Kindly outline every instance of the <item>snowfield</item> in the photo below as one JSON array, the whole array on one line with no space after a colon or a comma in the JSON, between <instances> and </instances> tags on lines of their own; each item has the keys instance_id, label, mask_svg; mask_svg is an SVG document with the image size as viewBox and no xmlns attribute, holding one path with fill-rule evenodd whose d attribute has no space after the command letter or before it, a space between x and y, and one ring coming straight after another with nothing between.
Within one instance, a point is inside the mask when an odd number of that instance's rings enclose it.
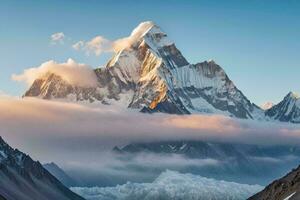
<instances>
[{"instance_id":1,"label":"snowfield","mask_svg":"<svg viewBox=\"0 0 300 200\"><path fill-rule=\"evenodd\" d=\"M190 174L183 174L173 171L167 170L160 175L153 183L133 183L129 182L123 185L118 185L115 187L94 187L90 188L74 187L70 189L88 200L168 200L182 200L186 199L195 200L237 200L244 200L263 189L263 187L258 185L249 185L210 179L196 175Z\"/></svg>"}]
</instances>

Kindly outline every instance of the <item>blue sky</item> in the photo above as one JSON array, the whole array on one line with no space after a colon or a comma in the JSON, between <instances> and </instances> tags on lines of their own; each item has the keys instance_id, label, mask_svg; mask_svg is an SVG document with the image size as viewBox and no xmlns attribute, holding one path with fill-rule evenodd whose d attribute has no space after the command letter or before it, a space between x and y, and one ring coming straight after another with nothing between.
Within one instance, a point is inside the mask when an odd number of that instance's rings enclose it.
<instances>
[{"instance_id":1,"label":"blue sky","mask_svg":"<svg viewBox=\"0 0 300 200\"><path fill-rule=\"evenodd\" d=\"M227 73L237 86L249 99L258 105L266 101L278 102L290 91L300 92L300 67L299 60L300 44L299 40L300 30L300 2L296 0L279 0L223 1L205 0L194 1L164 0L140 1L126 0L119 1L83 0L51 0L31 1L3 0L0 5L0 90L13 95L21 96L26 89L26 85L11 80L11 74L20 73L26 68L35 67L48 60L65 61L69 58L96 67L105 64L111 55L107 53L97 56L92 55L88 56L71 48L71 45L80 40L88 40L96 36L101 35L112 40L129 35L132 30L141 22L149 20L153 21L161 27L177 45L189 62L194 63L209 59L213 59L224 68ZM57 32L62 32L67 36L64 45L50 45L50 35Z\"/></svg>"}]
</instances>

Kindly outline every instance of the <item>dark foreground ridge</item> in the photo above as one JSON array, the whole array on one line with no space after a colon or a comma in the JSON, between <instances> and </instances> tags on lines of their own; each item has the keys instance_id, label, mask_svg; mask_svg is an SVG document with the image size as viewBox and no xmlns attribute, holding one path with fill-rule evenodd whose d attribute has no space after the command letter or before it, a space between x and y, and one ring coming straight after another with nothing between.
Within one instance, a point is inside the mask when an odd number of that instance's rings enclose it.
<instances>
[{"instance_id":1,"label":"dark foreground ridge","mask_svg":"<svg viewBox=\"0 0 300 200\"><path fill-rule=\"evenodd\" d=\"M30 156L23 153L17 149L14 149L7 144L0 135L0 199L13 200L81 200L85 200L78 195L74 193L66 187L58 180L52 175L37 161L33 161Z\"/></svg>"},{"instance_id":2,"label":"dark foreground ridge","mask_svg":"<svg viewBox=\"0 0 300 200\"><path fill-rule=\"evenodd\" d=\"M276 180L269 185L262 191L249 198L248 200L286 200L284 199L293 200L299 200L300 198L300 166L299 166L295 169L294 169L289 173L285 176L277 180Z\"/></svg>"}]
</instances>

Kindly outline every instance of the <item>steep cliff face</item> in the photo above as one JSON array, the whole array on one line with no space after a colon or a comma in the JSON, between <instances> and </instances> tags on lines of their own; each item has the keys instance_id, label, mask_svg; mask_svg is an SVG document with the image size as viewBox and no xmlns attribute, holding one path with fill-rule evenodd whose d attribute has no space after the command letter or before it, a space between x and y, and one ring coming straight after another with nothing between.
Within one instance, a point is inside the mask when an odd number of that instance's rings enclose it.
<instances>
[{"instance_id":1,"label":"steep cliff face","mask_svg":"<svg viewBox=\"0 0 300 200\"><path fill-rule=\"evenodd\" d=\"M117 104L122 106L140 110L144 112L161 112L181 114L200 113L217 113L240 118L245 118L256 119L264 116L263 111L255 105L251 103L233 83L228 77L223 69L213 61L207 61L193 65L188 62L176 47L176 46L160 28L151 22L144 22L135 29L132 34L139 33L131 43L129 47L124 48L117 52L104 68L95 69L95 73L98 79L98 86L87 88L75 86L69 84L61 78L53 74L47 74L43 77L35 81L31 87L25 94L25 96L35 96L46 99L66 98L78 101L99 101L105 104Z\"/></svg>"},{"instance_id":2,"label":"steep cliff face","mask_svg":"<svg viewBox=\"0 0 300 200\"><path fill-rule=\"evenodd\" d=\"M43 167L39 162L34 161L27 155L23 153L16 149L11 148L0 136L0 200L2 195L4 199L11 200L19 199L24 200L51 200L55 199L66 200L84 200L83 198L77 195L71 191L60 182L45 169Z\"/></svg>"}]
</instances>

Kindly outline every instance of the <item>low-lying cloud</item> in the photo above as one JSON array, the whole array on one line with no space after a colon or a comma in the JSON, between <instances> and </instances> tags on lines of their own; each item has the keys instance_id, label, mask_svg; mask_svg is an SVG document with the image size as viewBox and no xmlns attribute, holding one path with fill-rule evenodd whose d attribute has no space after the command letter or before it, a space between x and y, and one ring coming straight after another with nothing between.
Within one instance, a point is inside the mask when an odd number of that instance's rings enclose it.
<instances>
[{"instance_id":1,"label":"low-lying cloud","mask_svg":"<svg viewBox=\"0 0 300 200\"><path fill-rule=\"evenodd\" d=\"M30 85L37 79L42 78L48 73L53 73L63 78L64 80L73 85L85 87L93 87L97 85L97 78L92 68L85 64L78 63L71 59L69 59L64 63L58 63L52 60L42 63L40 66L31 68L25 70L20 74L13 74L12 79L16 81L24 82Z\"/></svg>"},{"instance_id":2,"label":"low-lying cloud","mask_svg":"<svg viewBox=\"0 0 300 200\"><path fill-rule=\"evenodd\" d=\"M129 110L122 110L114 108L110 106L95 104L89 106L72 103L58 102L29 98L22 99L5 96L0 96L0 135L13 146L30 153L33 157L42 161L52 161L63 160L72 157L76 158L88 156L91 159L99 157L99 153L108 149L110 150L114 145L123 145L133 142L167 141L182 140L202 140L216 142L223 142L270 145L275 144L300 144L300 129L299 125L284 123L260 122L248 120L240 120L217 115L187 115L183 116L163 114L144 114Z\"/></svg>"},{"instance_id":3,"label":"low-lying cloud","mask_svg":"<svg viewBox=\"0 0 300 200\"><path fill-rule=\"evenodd\" d=\"M211 142L223 142L268 145L300 145L300 125L286 123L260 122L248 120L241 120L219 115L180 115L158 114L145 114L127 109L122 109L100 104L90 104L86 105L74 103L42 100L34 98L27 98L23 99L2 95L0 95L0 135L12 146L17 148L42 162L55 162L81 177L83 171L86 172L83 178L87 180L94 180L96 184L105 179L104 183L118 183L124 181L131 180L152 180L158 173L152 169L162 170L167 169L181 170L188 166L198 168L223 166L222 161L211 159L189 159L179 155L167 156L147 154L124 160L107 154L115 145L120 146L135 142L173 141L184 140L199 140ZM265 157L255 157L252 159L267 163L278 163L276 159ZM122 179L117 182L113 182L112 175L117 175ZM146 169L150 168L147 173L138 169ZM109 176L104 179L105 174ZM99 179L95 174L99 175Z\"/></svg>"},{"instance_id":4,"label":"low-lying cloud","mask_svg":"<svg viewBox=\"0 0 300 200\"><path fill-rule=\"evenodd\" d=\"M113 41L99 35L85 42L85 41L81 40L72 45L73 49L80 51L78 50L80 50L84 51L87 55L94 54L97 56L101 55L102 53L109 52L117 52L123 49L131 47L142 35L146 31L154 25L154 24L155 23L147 21L149 22L144 22L140 24L134 29L130 35L130 36L118 39Z\"/></svg>"},{"instance_id":5,"label":"low-lying cloud","mask_svg":"<svg viewBox=\"0 0 300 200\"><path fill-rule=\"evenodd\" d=\"M94 104L89 106L72 103L49 101L32 98L21 99L1 96L0 101L0 134L17 146L27 149L31 146L33 148L41 148L46 151L50 148L55 151L60 149L65 150L84 152L85 151L97 151L105 147L126 144L130 142L162 141L163 140L183 140L192 139L222 142L232 142L252 144L300 144L300 129L299 125L284 123L260 122L248 120L240 120L228 117L217 115L185 115L181 116L177 115L159 114L144 114L129 110L122 110L114 108L110 106Z\"/></svg>"}]
</instances>

